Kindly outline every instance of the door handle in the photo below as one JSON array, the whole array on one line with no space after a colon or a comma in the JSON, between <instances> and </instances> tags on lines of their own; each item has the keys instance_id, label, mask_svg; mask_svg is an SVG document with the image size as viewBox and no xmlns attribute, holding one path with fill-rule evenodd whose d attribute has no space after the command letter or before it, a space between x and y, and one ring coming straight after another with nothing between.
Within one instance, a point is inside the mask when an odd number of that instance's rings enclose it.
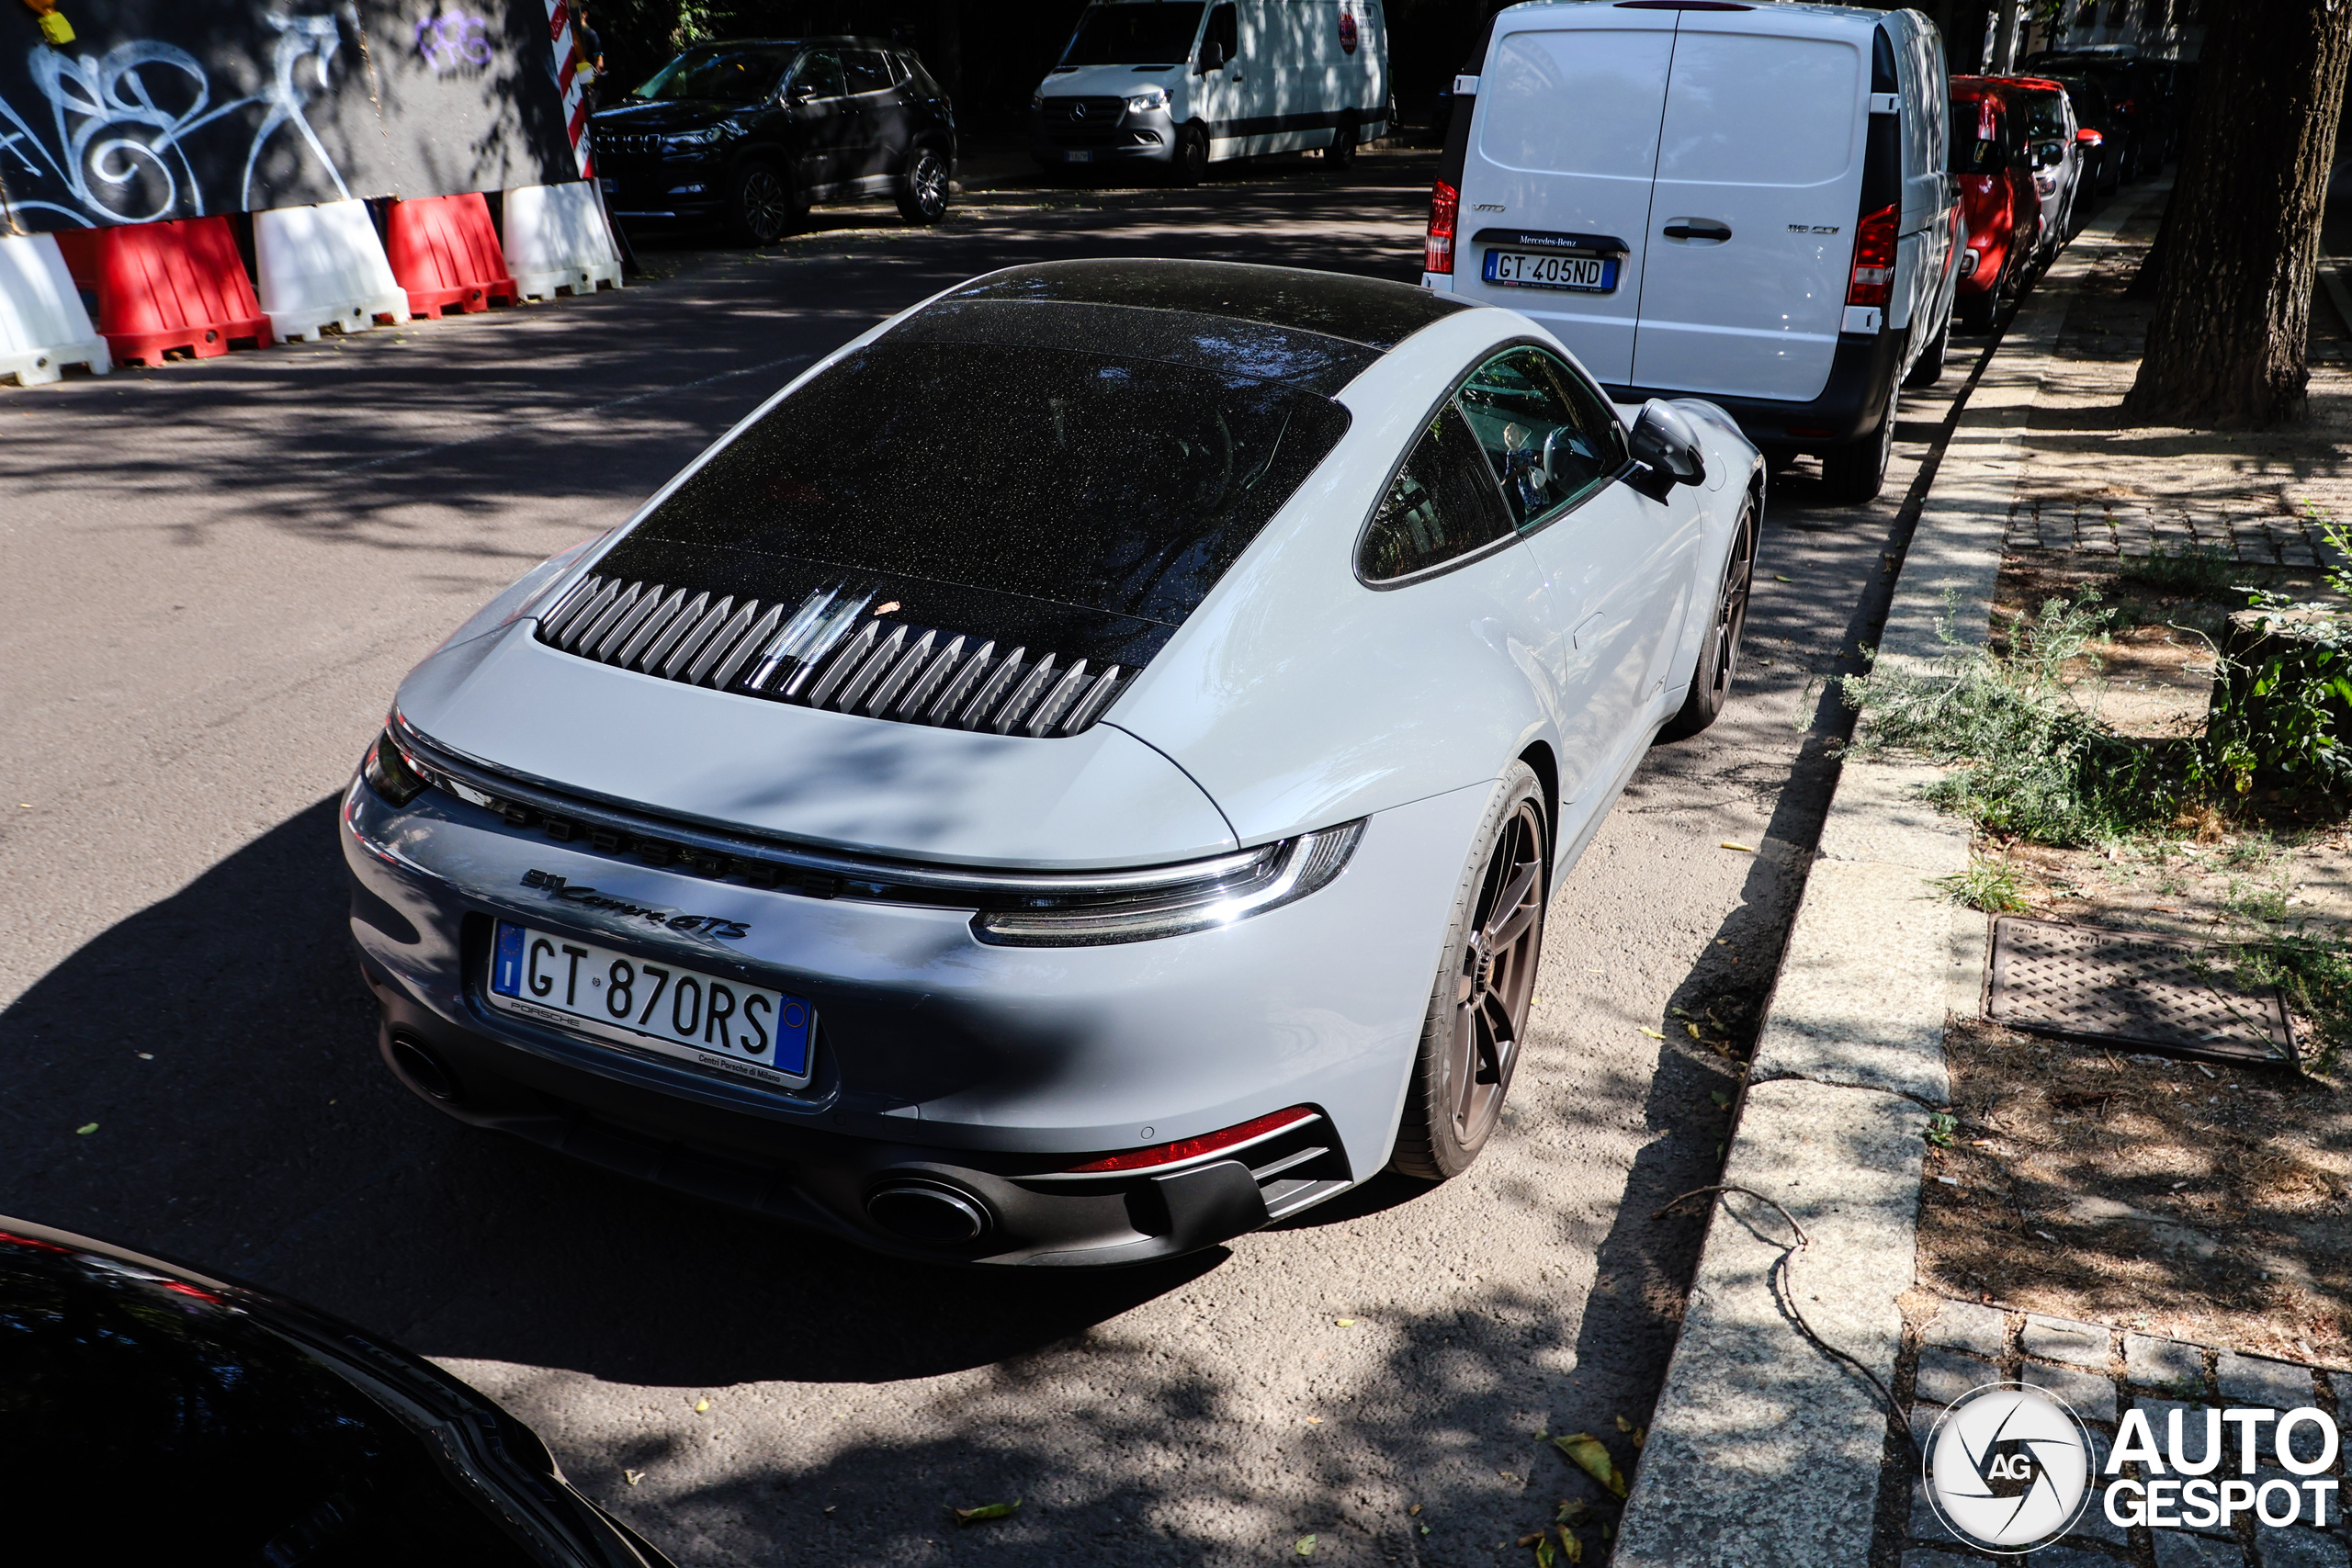
<instances>
[{"instance_id":1,"label":"door handle","mask_svg":"<svg viewBox=\"0 0 2352 1568\"><path fill-rule=\"evenodd\" d=\"M1733 235L1729 225L1715 220L1685 217L1670 219L1661 231L1665 238L1677 241L1718 243L1728 241Z\"/></svg>"}]
</instances>

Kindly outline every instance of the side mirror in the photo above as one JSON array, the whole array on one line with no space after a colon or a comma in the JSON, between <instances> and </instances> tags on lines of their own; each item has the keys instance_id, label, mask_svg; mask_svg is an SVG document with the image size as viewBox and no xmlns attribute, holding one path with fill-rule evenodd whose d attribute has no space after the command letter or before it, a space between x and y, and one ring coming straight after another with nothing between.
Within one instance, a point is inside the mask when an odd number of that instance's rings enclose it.
<instances>
[{"instance_id":1,"label":"side mirror","mask_svg":"<svg viewBox=\"0 0 2352 1568\"><path fill-rule=\"evenodd\" d=\"M1222 69L1227 62L1222 45L1216 42L1207 42L1203 45L1196 74L1207 74Z\"/></svg>"},{"instance_id":2,"label":"side mirror","mask_svg":"<svg viewBox=\"0 0 2352 1568\"><path fill-rule=\"evenodd\" d=\"M788 91L787 100L790 104L800 105L814 101L818 96L816 85L808 82L796 82Z\"/></svg>"},{"instance_id":3,"label":"side mirror","mask_svg":"<svg viewBox=\"0 0 2352 1568\"><path fill-rule=\"evenodd\" d=\"M2103 144L2103 136L2098 130L2085 128L2077 130L2075 141L2079 144L2088 147L2098 147Z\"/></svg>"},{"instance_id":4,"label":"side mirror","mask_svg":"<svg viewBox=\"0 0 2352 1568\"><path fill-rule=\"evenodd\" d=\"M1628 449L1634 460L1676 484L1698 484L1705 479L1703 450L1688 419L1661 400L1652 399L1645 404L1629 435Z\"/></svg>"}]
</instances>

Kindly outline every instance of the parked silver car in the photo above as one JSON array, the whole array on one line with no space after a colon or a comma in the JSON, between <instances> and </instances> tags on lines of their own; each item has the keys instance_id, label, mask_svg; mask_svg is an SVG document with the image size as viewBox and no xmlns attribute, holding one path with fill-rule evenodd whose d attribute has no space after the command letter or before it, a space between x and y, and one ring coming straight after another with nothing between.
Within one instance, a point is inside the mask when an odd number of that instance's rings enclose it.
<instances>
[{"instance_id":1,"label":"parked silver car","mask_svg":"<svg viewBox=\"0 0 2352 1568\"><path fill-rule=\"evenodd\" d=\"M1550 890L1589 840L1656 732L1711 722L1732 685L1764 490L1759 455L1711 405L1651 403L1628 425L1568 353L1527 318L1396 284L1219 263L1102 262L1016 267L952 289L862 335L783 389L672 481L624 528L527 573L410 675L342 810L356 934L392 1069L448 1113L654 1179L907 1255L1005 1263L1136 1262L1212 1244L1331 1197L1390 1165L1434 1179L1464 1168L1493 1131L1520 1055Z\"/></svg>"}]
</instances>

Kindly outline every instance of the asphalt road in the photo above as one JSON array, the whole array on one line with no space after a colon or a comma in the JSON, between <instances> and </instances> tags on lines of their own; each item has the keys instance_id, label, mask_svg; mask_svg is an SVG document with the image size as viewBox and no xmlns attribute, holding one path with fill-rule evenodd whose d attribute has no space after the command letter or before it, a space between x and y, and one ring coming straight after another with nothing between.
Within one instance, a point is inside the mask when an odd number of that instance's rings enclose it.
<instances>
[{"instance_id":1,"label":"asphalt road","mask_svg":"<svg viewBox=\"0 0 2352 1568\"><path fill-rule=\"evenodd\" d=\"M1890 581L1905 488L1965 367L1907 405L1887 499L1860 511L1819 509L1808 465L1774 486L1744 677L1730 713L1705 737L1657 750L1555 904L1533 1039L1498 1138L1472 1172L1435 1190L1387 1177L1291 1224L1169 1267L1106 1275L945 1273L875 1259L447 1123L397 1086L374 1057L370 1012L347 953L332 805L403 672L489 594L538 558L612 523L788 374L878 318L963 276L1017 260L1141 254L1262 260L1415 278L1430 157L1368 155L1344 183L1304 164L1178 192L975 197L938 232L908 232L883 206L820 215L831 228L766 254L649 249L656 276L626 292L0 395L0 1211L175 1255L303 1296L445 1361L539 1427L574 1480L686 1563L1248 1563L1289 1555L1312 1532L1317 1562L1486 1562L1570 1496L1599 1495L1534 1434L1594 1431L1627 1463L1665 1372L1701 1222L1656 1210L1713 1178L1736 1068L1684 1026L1746 1051L1825 806L1837 716L1818 677L1849 667ZM1019 1497L1013 1519L958 1531L947 1508Z\"/></svg>"}]
</instances>

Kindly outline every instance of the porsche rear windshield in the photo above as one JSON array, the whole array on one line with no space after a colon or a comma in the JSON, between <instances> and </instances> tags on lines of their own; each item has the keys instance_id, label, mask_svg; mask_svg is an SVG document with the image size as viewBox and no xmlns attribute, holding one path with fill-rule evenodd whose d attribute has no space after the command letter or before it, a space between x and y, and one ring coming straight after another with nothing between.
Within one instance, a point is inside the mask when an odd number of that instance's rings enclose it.
<instances>
[{"instance_id":1,"label":"porsche rear windshield","mask_svg":"<svg viewBox=\"0 0 2352 1568\"><path fill-rule=\"evenodd\" d=\"M1181 65L1189 60L1204 8L1201 3L1152 2L1091 6L1085 11L1059 65L1065 68L1095 65Z\"/></svg>"},{"instance_id":2,"label":"porsche rear windshield","mask_svg":"<svg viewBox=\"0 0 2352 1568\"><path fill-rule=\"evenodd\" d=\"M1349 420L1340 405L1295 387L1146 359L1060 349L882 342L846 357L778 404L680 487L639 525L638 535L690 545L729 547L876 573L900 573L1177 625L1337 443Z\"/></svg>"}]
</instances>

